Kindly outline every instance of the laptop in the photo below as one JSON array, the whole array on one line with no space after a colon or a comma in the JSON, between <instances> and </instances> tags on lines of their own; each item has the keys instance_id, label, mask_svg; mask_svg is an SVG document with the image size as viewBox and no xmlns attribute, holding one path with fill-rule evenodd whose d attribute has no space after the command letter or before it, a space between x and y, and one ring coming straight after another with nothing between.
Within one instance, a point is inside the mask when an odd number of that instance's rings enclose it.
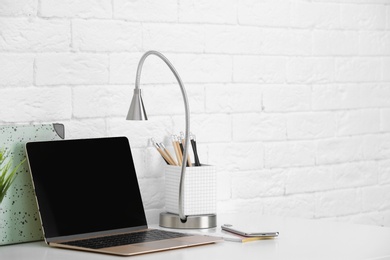
<instances>
[{"instance_id":1,"label":"laptop","mask_svg":"<svg viewBox=\"0 0 390 260\"><path fill-rule=\"evenodd\" d=\"M132 156L129 142L127 137L110 137L27 142L25 147L43 231L45 241L49 246L117 255L128 256L199 245L215 243L222 240L221 238L199 235L194 235L149 228L147 222Z\"/></svg>"}]
</instances>

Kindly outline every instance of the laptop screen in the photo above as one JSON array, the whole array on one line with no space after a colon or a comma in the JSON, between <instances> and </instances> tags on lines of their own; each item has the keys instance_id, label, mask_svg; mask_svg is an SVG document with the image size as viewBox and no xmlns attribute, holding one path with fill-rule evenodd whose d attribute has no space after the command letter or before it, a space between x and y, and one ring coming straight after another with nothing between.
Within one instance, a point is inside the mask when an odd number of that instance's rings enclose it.
<instances>
[{"instance_id":1,"label":"laptop screen","mask_svg":"<svg viewBox=\"0 0 390 260\"><path fill-rule=\"evenodd\" d=\"M34 184L44 231L46 239L55 237L76 235L84 233L97 232L147 225L142 201L129 143L127 137L109 137L105 138L75 139L53 141L31 142L25 144Z\"/></svg>"}]
</instances>

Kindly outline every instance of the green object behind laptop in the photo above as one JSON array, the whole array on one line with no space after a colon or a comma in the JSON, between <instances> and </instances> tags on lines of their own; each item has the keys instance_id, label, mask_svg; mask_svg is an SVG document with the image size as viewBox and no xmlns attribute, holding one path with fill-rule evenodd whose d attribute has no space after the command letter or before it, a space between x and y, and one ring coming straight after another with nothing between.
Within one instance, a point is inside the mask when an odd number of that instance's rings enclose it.
<instances>
[{"instance_id":1,"label":"green object behind laptop","mask_svg":"<svg viewBox=\"0 0 390 260\"><path fill-rule=\"evenodd\" d=\"M18 169L14 181L8 190L3 200L0 204L0 245L12 244L17 243L42 240L43 236L38 212L30 175L28 171L28 166L27 162L23 162ZM24 147L25 143L29 141L39 141L64 139L64 125L60 124L37 124L33 125L6 125L0 126L0 149L4 150L8 152L9 159L12 159L12 170L26 158Z\"/></svg>"}]
</instances>

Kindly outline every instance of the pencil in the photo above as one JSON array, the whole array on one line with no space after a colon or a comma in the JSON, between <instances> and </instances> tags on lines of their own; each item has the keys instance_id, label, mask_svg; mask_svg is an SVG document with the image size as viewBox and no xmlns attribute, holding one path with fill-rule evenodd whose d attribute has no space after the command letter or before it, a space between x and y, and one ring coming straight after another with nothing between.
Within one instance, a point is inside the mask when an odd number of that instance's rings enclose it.
<instances>
[{"instance_id":1,"label":"pencil","mask_svg":"<svg viewBox=\"0 0 390 260\"><path fill-rule=\"evenodd\" d=\"M187 154L187 165L188 167L192 167L192 163L190 157L189 152ZM184 149L185 139L183 138L180 144L181 150L184 154ZM188 151L190 150L186 150Z\"/></svg>"},{"instance_id":2,"label":"pencil","mask_svg":"<svg viewBox=\"0 0 390 260\"><path fill-rule=\"evenodd\" d=\"M171 162L171 165L173 165L177 166L177 163L176 162L170 153L166 148L164 144L162 143L160 143L160 146L163 150Z\"/></svg>"},{"instance_id":3,"label":"pencil","mask_svg":"<svg viewBox=\"0 0 390 260\"><path fill-rule=\"evenodd\" d=\"M152 139L152 142L154 146L155 146L157 150L163 158L167 164L172 165L173 165L173 163L163 150L161 148L158 143L153 140L155 139Z\"/></svg>"},{"instance_id":4,"label":"pencil","mask_svg":"<svg viewBox=\"0 0 390 260\"><path fill-rule=\"evenodd\" d=\"M177 138L174 134L172 137L172 142L176 156L177 157L178 165L181 166L182 164L182 157L180 149L179 142L178 143Z\"/></svg>"},{"instance_id":5,"label":"pencil","mask_svg":"<svg viewBox=\"0 0 390 260\"><path fill-rule=\"evenodd\" d=\"M184 151L184 147L185 141L184 134L182 131L180 134L180 147L183 155ZM189 151L188 153L189 149L187 149L187 165L188 167L192 167L192 164L189 153Z\"/></svg>"}]
</instances>

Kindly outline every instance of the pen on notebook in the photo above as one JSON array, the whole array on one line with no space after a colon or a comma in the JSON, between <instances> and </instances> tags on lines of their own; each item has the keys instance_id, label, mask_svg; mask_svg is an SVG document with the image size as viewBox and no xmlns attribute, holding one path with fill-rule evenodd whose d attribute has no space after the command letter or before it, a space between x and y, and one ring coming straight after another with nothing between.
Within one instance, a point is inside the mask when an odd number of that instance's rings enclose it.
<instances>
[{"instance_id":1,"label":"pen on notebook","mask_svg":"<svg viewBox=\"0 0 390 260\"><path fill-rule=\"evenodd\" d=\"M196 166L201 166L201 163L200 163L197 151L196 140L196 136L192 134L190 135L190 139L194 155L195 165Z\"/></svg>"},{"instance_id":2,"label":"pen on notebook","mask_svg":"<svg viewBox=\"0 0 390 260\"><path fill-rule=\"evenodd\" d=\"M162 142L159 144L162 149L165 153L169 159L171 163L171 165L173 165L177 166L177 163L176 162L168 150L168 148L167 150L165 146Z\"/></svg>"}]
</instances>

